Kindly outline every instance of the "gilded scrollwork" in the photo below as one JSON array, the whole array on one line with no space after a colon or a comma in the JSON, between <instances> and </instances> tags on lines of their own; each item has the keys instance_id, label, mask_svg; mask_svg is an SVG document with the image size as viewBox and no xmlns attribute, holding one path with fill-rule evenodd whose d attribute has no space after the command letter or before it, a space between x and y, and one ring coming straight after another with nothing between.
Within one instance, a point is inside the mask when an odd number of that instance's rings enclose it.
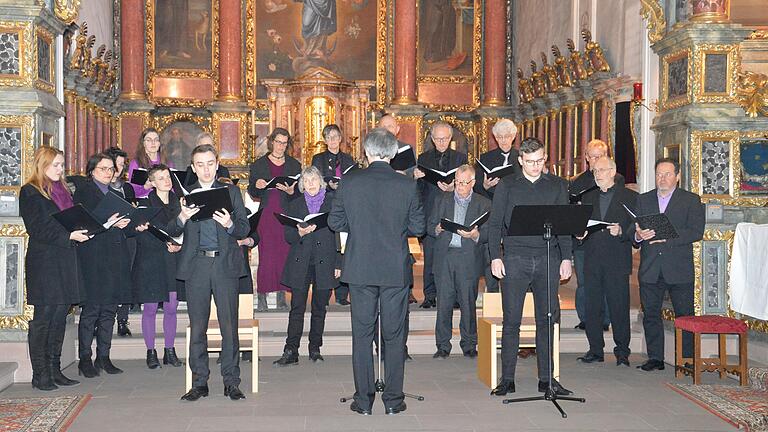
<instances>
[{"instance_id":1,"label":"gilded scrollwork","mask_svg":"<svg viewBox=\"0 0 768 432\"><path fill-rule=\"evenodd\" d=\"M640 0L641 6L640 14L647 22L647 27L649 31L648 38L651 43L655 43L661 40L665 35L667 24L665 19L663 6L659 0Z\"/></svg>"},{"instance_id":2,"label":"gilded scrollwork","mask_svg":"<svg viewBox=\"0 0 768 432\"><path fill-rule=\"evenodd\" d=\"M518 86L518 93L519 103L522 104L528 103L532 101L534 97L533 91L530 80L525 77L521 68L517 68Z\"/></svg>"},{"instance_id":3,"label":"gilded scrollwork","mask_svg":"<svg viewBox=\"0 0 768 432\"><path fill-rule=\"evenodd\" d=\"M567 40L567 46L570 54L569 58L570 68L572 74L572 78L574 81L581 80L586 80L589 76L588 68L585 65L585 60L581 52L576 49L574 41L569 37Z\"/></svg>"},{"instance_id":4,"label":"gilded scrollwork","mask_svg":"<svg viewBox=\"0 0 768 432\"><path fill-rule=\"evenodd\" d=\"M542 73L545 79L547 84L547 88L549 92L555 92L561 88L561 84L558 79L555 69L548 63L546 54L544 52L540 52L540 57L542 61Z\"/></svg>"},{"instance_id":5,"label":"gilded scrollwork","mask_svg":"<svg viewBox=\"0 0 768 432\"><path fill-rule=\"evenodd\" d=\"M4 21L0 21L0 33L16 33L18 38L18 74L0 74L0 87L31 87L36 77L36 50L32 22Z\"/></svg>"},{"instance_id":6,"label":"gilded scrollwork","mask_svg":"<svg viewBox=\"0 0 768 432\"><path fill-rule=\"evenodd\" d=\"M252 105L256 102L256 84L257 80L256 69L256 34L255 25L256 19L255 0L245 0L245 59L244 63L245 67L245 99L247 104Z\"/></svg>"},{"instance_id":7,"label":"gilded scrollwork","mask_svg":"<svg viewBox=\"0 0 768 432\"><path fill-rule=\"evenodd\" d=\"M414 145L415 145L417 155L423 151L423 141L424 135L422 134L424 118L418 115L397 115L396 117L399 124L412 124L415 126L417 141Z\"/></svg>"},{"instance_id":8,"label":"gilded scrollwork","mask_svg":"<svg viewBox=\"0 0 768 432\"><path fill-rule=\"evenodd\" d=\"M691 94L691 77L692 73L691 48L685 48L665 55L662 59L663 68L662 81L662 95L661 106L662 110L667 110L677 108L691 103L692 99ZM676 70L676 74L670 78L670 64L686 66L684 71ZM672 80L673 88L684 87L684 93L670 95L670 80ZM683 76L677 74L685 74Z\"/></svg>"},{"instance_id":9,"label":"gilded scrollwork","mask_svg":"<svg viewBox=\"0 0 768 432\"><path fill-rule=\"evenodd\" d=\"M736 101L744 110L748 116L754 118L759 115L768 116L768 75L750 71L739 72L736 91Z\"/></svg>"},{"instance_id":10,"label":"gilded scrollwork","mask_svg":"<svg viewBox=\"0 0 768 432\"><path fill-rule=\"evenodd\" d=\"M585 42L585 58L590 64L592 69L596 72L610 72L610 67L605 57L603 50L598 42L592 40L590 31L586 29L582 29L581 32L582 37Z\"/></svg>"},{"instance_id":11,"label":"gilded scrollwork","mask_svg":"<svg viewBox=\"0 0 768 432\"><path fill-rule=\"evenodd\" d=\"M702 44L694 46L693 53L692 85L693 97L693 101L699 103L733 103L736 95L736 84L739 78L738 74L740 62L740 49L738 44L729 45L725 44ZM721 82L724 86L724 91L716 91L708 90L706 83L708 78L707 74L716 72L707 70L707 56L714 55L726 56L724 64L726 69L722 80L718 75L714 80L719 86Z\"/></svg>"},{"instance_id":12,"label":"gilded scrollwork","mask_svg":"<svg viewBox=\"0 0 768 432\"><path fill-rule=\"evenodd\" d=\"M20 330L28 330L28 322L33 318L33 307L26 303L26 295L23 306L23 313L16 315L8 315L0 316L0 330L9 330L13 329ZM26 247L27 235L25 227L21 224L10 223L12 224L4 224L0 225L0 237L23 237L25 245Z\"/></svg>"},{"instance_id":13,"label":"gilded scrollwork","mask_svg":"<svg viewBox=\"0 0 768 432\"><path fill-rule=\"evenodd\" d=\"M392 8L394 2L379 0L377 6L377 26L376 59L376 101L379 109L383 108L386 104L388 88L387 77L387 64L388 40L392 43L394 39L391 32L387 31L387 15L388 2ZM391 47L388 51L394 53Z\"/></svg>"},{"instance_id":14,"label":"gilded scrollwork","mask_svg":"<svg viewBox=\"0 0 768 432\"><path fill-rule=\"evenodd\" d=\"M66 24L68 25L72 23L77 19L79 12L81 0L54 0L54 12L57 17Z\"/></svg>"},{"instance_id":15,"label":"gilded scrollwork","mask_svg":"<svg viewBox=\"0 0 768 432\"><path fill-rule=\"evenodd\" d=\"M6 190L13 191L17 196L20 188L30 176L33 168L32 163L34 152L34 118L30 115L0 115L0 127L21 128L21 159L19 162L21 169L21 178L18 186L0 186L0 190Z\"/></svg>"},{"instance_id":16,"label":"gilded scrollwork","mask_svg":"<svg viewBox=\"0 0 768 432\"><path fill-rule=\"evenodd\" d=\"M41 43L47 45L49 54L47 58L48 60L48 64L39 64L39 60L44 60L46 56L35 55L35 68L34 72L35 82L35 87L51 94L55 93L55 53L54 38L51 32L40 26L36 26L36 36L38 39L38 43L34 45L37 50ZM48 68L48 79L46 80L41 79L40 68Z\"/></svg>"},{"instance_id":17,"label":"gilded scrollwork","mask_svg":"<svg viewBox=\"0 0 768 432\"><path fill-rule=\"evenodd\" d=\"M554 67L557 77L558 81L562 87L569 87L573 86L574 82L572 73L570 69L570 65L567 58L563 57L557 45L551 45L552 53L555 59L554 63Z\"/></svg>"},{"instance_id":18,"label":"gilded scrollwork","mask_svg":"<svg viewBox=\"0 0 768 432\"><path fill-rule=\"evenodd\" d=\"M162 133L165 128L177 121L186 121L193 122L205 132L214 133L211 126L211 119L208 117L182 112L177 112L171 114L152 118L153 126Z\"/></svg>"},{"instance_id":19,"label":"gilded scrollwork","mask_svg":"<svg viewBox=\"0 0 768 432\"><path fill-rule=\"evenodd\" d=\"M121 147L123 142L122 123L121 119L126 118L138 118L142 120L142 129L150 127L152 122L150 116L149 112L120 112L116 117L116 144Z\"/></svg>"}]
</instances>

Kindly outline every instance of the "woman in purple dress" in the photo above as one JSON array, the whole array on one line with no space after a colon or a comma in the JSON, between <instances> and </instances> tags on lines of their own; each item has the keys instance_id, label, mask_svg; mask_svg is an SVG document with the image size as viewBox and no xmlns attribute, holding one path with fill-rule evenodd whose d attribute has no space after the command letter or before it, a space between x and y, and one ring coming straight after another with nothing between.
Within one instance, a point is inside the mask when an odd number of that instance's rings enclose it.
<instances>
[{"instance_id":1,"label":"woman in purple dress","mask_svg":"<svg viewBox=\"0 0 768 432\"><path fill-rule=\"evenodd\" d=\"M259 264L257 272L257 286L258 302L257 311L267 311L266 294L270 292L277 292L277 308L283 310L288 309L285 299L285 291L289 288L281 284L281 276L290 247L284 239L284 228L272 213L284 213L285 204L294 196L295 183L279 183L274 187L267 187L270 180L278 176L294 176L300 174L301 168L300 162L289 155L291 148L291 137L286 129L276 128L267 139L268 153L251 164L248 191L254 200L260 200L260 207L263 211L257 231L260 238L258 246L259 256Z\"/></svg>"},{"instance_id":2,"label":"woman in purple dress","mask_svg":"<svg viewBox=\"0 0 768 432\"><path fill-rule=\"evenodd\" d=\"M128 167L128 178L132 180L133 172L136 168L141 168L148 171L154 165L162 164L173 168L173 164L169 163L165 150L161 144L159 133L155 128L147 128L142 133L135 157L130 163ZM147 180L143 185L131 183L135 192L136 198L146 198L153 188L151 181Z\"/></svg>"}]
</instances>

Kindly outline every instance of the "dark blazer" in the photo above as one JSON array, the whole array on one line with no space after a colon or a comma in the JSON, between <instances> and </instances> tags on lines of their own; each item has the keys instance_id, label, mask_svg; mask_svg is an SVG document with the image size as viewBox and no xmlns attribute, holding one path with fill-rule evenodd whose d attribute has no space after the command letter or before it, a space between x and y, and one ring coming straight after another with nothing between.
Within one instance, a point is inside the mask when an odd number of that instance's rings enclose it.
<instances>
[{"instance_id":1,"label":"dark blazer","mask_svg":"<svg viewBox=\"0 0 768 432\"><path fill-rule=\"evenodd\" d=\"M137 249L132 270L133 298L135 303L154 303L168 301L168 292L177 291L176 270L176 261L178 253L172 253L168 252L166 243L161 241L147 231L136 234ZM153 189L143 203L148 206L161 208L160 212L149 222L164 230L171 221L178 216L180 209L179 200L173 192L169 192L169 205L164 203Z\"/></svg>"},{"instance_id":2,"label":"dark blazer","mask_svg":"<svg viewBox=\"0 0 768 432\"><path fill-rule=\"evenodd\" d=\"M605 218L601 218L602 210L600 204L600 192L597 188L583 195L582 203L592 205L593 209L591 219L620 224L623 233L618 236L611 236L607 230L603 230L589 234L582 242L585 253L585 266L589 266L593 262L604 262L614 273L628 275L632 273L632 236L634 232L629 229L633 226L633 221L622 205L625 205L635 212L638 194L622 185L615 184L614 189L614 194L608 207Z\"/></svg>"},{"instance_id":3,"label":"dark blazer","mask_svg":"<svg viewBox=\"0 0 768 432\"><path fill-rule=\"evenodd\" d=\"M198 177L193 171L191 165L187 166L185 180L184 188L189 190L189 187L198 181ZM230 178L230 173L227 167L219 164L216 174L216 179L223 178Z\"/></svg>"},{"instance_id":4,"label":"dark blazer","mask_svg":"<svg viewBox=\"0 0 768 432\"><path fill-rule=\"evenodd\" d=\"M353 285L388 286L406 286L410 279L408 236L422 236L425 232L425 219L418 193L416 182L394 171L385 161L372 162L368 168L352 172L342 178L334 200L332 210L328 220L331 230L350 233L343 260L341 281Z\"/></svg>"},{"instance_id":5,"label":"dark blazer","mask_svg":"<svg viewBox=\"0 0 768 432\"><path fill-rule=\"evenodd\" d=\"M639 244L641 248L641 258L638 278L640 282L656 283L661 275L668 284L681 284L694 282L693 243L702 239L705 225L705 211L699 195L683 190L678 187L674 191L665 213L680 236L674 239L669 239L665 242L650 244L650 241L644 241ZM644 215L659 213L657 189L639 195L636 215ZM634 223L631 228L634 240Z\"/></svg>"},{"instance_id":6,"label":"dark blazer","mask_svg":"<svg viewBox=\"0 0 768 432\"><path fill-rule=\"evenodd\" d=\"M312 159L312 165L319 169L323 177L336 175L336 167L332 165L333 158L330 152L326 150L324 152L314 155ZM340 151L339 150L338 157L340 164L341 172L357 164L350 154Z\"/></svg>"},{"instance_id":7,"label":"dark blazer","mask_svg":"<svg viewBox=\"0 0 768 432\"><path fill-rule=\"evenodd\" d=\"M136 198L135 191L131 185L131 184L124 180L120 189L115 189L110 186L110 189L114 191L124 198L127 202L134 203L137 201Z\"/></svg>"},{"instance_id":8,"label":"dark blazer","mask_svg":"<svg viewBox=\"0 0 768 432\"><path fill-rule=\"evenodd\" d=\"M79 245L77 249L79 262L82 273L88 303L95 304L126 304L132 302L130 271L131 259L126 234L122 229L113 227L108 230ZM87 209L93 211L105 196L91 178L78 187L74 195L74 203L80 203Z\"/></svg>"},{"instance_id":9,"label":"dark blazer","mask_svg":"<svg viewBox=\"0 0 768 432\"><path fill-rule=\"evenodd\" d=\"M481 162L487 167L491 169L501 166L504 162L504 158L501 149L497 148L480 155L479 160ZM476 182L474 187L474 191L490 199L493 199L493 194L497 186L495 186L487 190L483 187L483 183L485 171L481 168L479 164L476 164ZM520 153L512 147L508 159L508 163L514 166L514 173L520 173L521 169L518 158Z\"/></svg>"},{"instance_id":10,"label":"dark blazer","mask_svg":"<svg viewBox=\"0 0 768 432\"><path fill-rule=\"evenodd\" d=\"M238 292L241 294L253 294L254 292L253 279L250 264L250 253L251 249L257 246L260 240L259 233L255 232L250 235L243 238L251 237L254 241L254 247L241 246L243 253L245 268L245 276L240 277L238 282Z\"/></svg>"},{"instance_id":11,"label":"dark blazer","mask_svg":"<svg viewBox=\"0 0 768 432\"><path fill-rule=\"evenodd\" d=\"M20 213L29 237L25 260L27 303L33 305L63 305L76 304L84 299L83 287L77 258L75 242L69 239L70 233L61 226L51 215L60 211L53 201L45 197L31 185L27 184L21 188L19 200Z\"/></svg>"},{"instance_id":12,"label":"dark blazer","mask_svg":"<svg viewBox=\"0 0 768 432\"><path fill-rule=\"evenodd\" d=\"M272 178L269 167L268 154L253 162L250 166L248 193L255 199L261 199L260 208L266 208L269 198L268 189L257 189L255 185L256 181L260 179L268 181ZM290 156L286 155L283 172L283 176L293 176L301 173L301 165L299 161ZM283 192L282 196L283 200L283 208L285 208L286 202L293 198Z\"/></svg>"},{"instance_id":13,"label":"dark blazer","mask_svg":"<svg viewBox=\"0 0 768 432\"><path fill-rule=\"evenodd\" d=\"M231 217L234 224L230 234L221 224L216 223L217 230L218 248L221 260L225 263L226 274L236 278L247 276L246 270L247 265L244 261L244 257L241 248L237 243L237 239L241 239L247 236L250 230L247 214L239 188L235 186L214 181L212 187L228 187L230 196L233 206ZM200 222L188 221L182 227L177 216L168 225L167 232L174 237L184 233L184 239L182 248L177 259L177 269L176 278L185 281L191 277L196 255L200 242ZM199 181L191 186L195 188L200 187Z\"/></svg>"},{"instance_id":14,"label":"dark blazer","mask_svg":"<svg viewBox=\"0 0 768 432\"><path fill-rule=\"evenodd\" d=\"M435 185L422 179L418 179L419 190L426 218L428 218L438 198L443 192L443 191ZM446 151L448 158L447 170L453 169L467 163L467 154L455 151L449 147ZM432 149L421 154L418 158L417 163L426 167L434 169L438 169L435 158L436 150Z\"/></svg>"},{"instance_id":15,"label":"dark blazer","mask_svg":"<svg viewBox=\"0 0 768 432\"><path fill-rule=\"evenodd\" d=\"M334 277L334 269L341 269L341 256L336 249L335 234L326 227L315 231L303 237L299 237L297 228L285 226L285 239L291 246L283 271L281 283L293 289L304 289L309 266L314 263L315 269L315 278L314 289L325 290L336 288L339 280ZM285 210L288 215L302 218L308 215L309 211L304 198L302 194L290 202ZM334 196L333 191L327 189L323 204L318 212L331 212Z\"/></svg>"},{"instance_id":16,"label":"dark blazer","mask_svg":"<svg viewBox=\"0 0 768 432\"><path fill-rule=\"evenodd\" d=\"M427 223L427 235L435 237L433 270L435 274L447 272L445 256L447 254L452 236L452 232L444 231L438 236L434 232L442 217L453 221L455 206L454 192L444 192L438 199ZM465 238L461 239L462 246L460 250L464 258L472 278L478 278L484 271L483 259L484 249L483 245L488 242L488 233L487 222L479 227L480 236L478 242ZM467 224L486 212L491 212L491 201L480 194L473 193L467 211L465 222Z\"/></svg>"}]
</instances>

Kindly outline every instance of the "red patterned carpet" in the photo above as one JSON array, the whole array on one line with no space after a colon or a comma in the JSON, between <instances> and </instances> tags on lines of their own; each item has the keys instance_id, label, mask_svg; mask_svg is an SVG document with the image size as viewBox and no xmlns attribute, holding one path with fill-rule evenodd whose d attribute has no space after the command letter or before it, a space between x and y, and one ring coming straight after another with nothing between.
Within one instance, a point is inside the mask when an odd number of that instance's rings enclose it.
<instances>
[{"instance_id":1,"label":"red patterned carpet","mask_svg":"<svg viewBox=\"0 0 768 432\"><path fill-rule=\"evenodd\" d=\"M750 432L768 432L768 392L758 390L748 386L742 387L734 385L698 385L675 383L668 383L669 387L726 421L737 427L742 428Z\"/></svg>"},{"instance_id":2,"label":"red patterned carpet","mask_svg":"<svg viewBox=\"0 0 768 432\"><path fill-rule=\"evenodd\" d=\"M88 395L35 398L0 399L0 432L32 432L65 431L90 399L92 395Z\"/></svg>"}]
</instances>

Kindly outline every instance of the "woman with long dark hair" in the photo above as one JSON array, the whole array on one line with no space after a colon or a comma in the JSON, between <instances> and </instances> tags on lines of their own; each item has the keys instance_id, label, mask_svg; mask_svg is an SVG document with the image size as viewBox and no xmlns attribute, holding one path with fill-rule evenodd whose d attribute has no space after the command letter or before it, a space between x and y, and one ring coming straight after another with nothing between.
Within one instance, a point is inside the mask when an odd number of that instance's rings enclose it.
<instances>
[{"instance_id":1,"label":"woman with long dark hair","mask_svg":"<svg viewBox=\"0 0 768 432\"><path fill-rule=\"evenodd\" d=\"M27 183L21 188L19 202L21 215L29 238L25 261L27 303L34 306L33 320L29 322L28 338L30 357L33 372L32 387L47 391L54 390L61 386L70 386L80 384L75 380L71 380L62 374L60 359L65 334L67 313L72 305L80 303L83 299L82 288L75 245L90 240L85 230L69 232L50 215L74 206L70 192L63 180L65 159L62 151L49 147L41 147L36 150L32 164L32 173Z\"/></svg>"},{"instance_id":2,"label":"woman with long dark hair","mask_svg":"<svg viewBox=\"0 0 768 432\"><path fill-rule=\"evenodd\" d=\"M148 170L154 165L159 164L164 164L173 167L168 161L167 156L161 142L159 132L153 128L147 128L142 132L136 154L135 158L131 161L128 167L128 178L131 178L135 169L140 168ZM149 180L142 185L131 183L134 189L136 198L144 198L148 196L153 186Z\"/></svg>"}]
</instances>

